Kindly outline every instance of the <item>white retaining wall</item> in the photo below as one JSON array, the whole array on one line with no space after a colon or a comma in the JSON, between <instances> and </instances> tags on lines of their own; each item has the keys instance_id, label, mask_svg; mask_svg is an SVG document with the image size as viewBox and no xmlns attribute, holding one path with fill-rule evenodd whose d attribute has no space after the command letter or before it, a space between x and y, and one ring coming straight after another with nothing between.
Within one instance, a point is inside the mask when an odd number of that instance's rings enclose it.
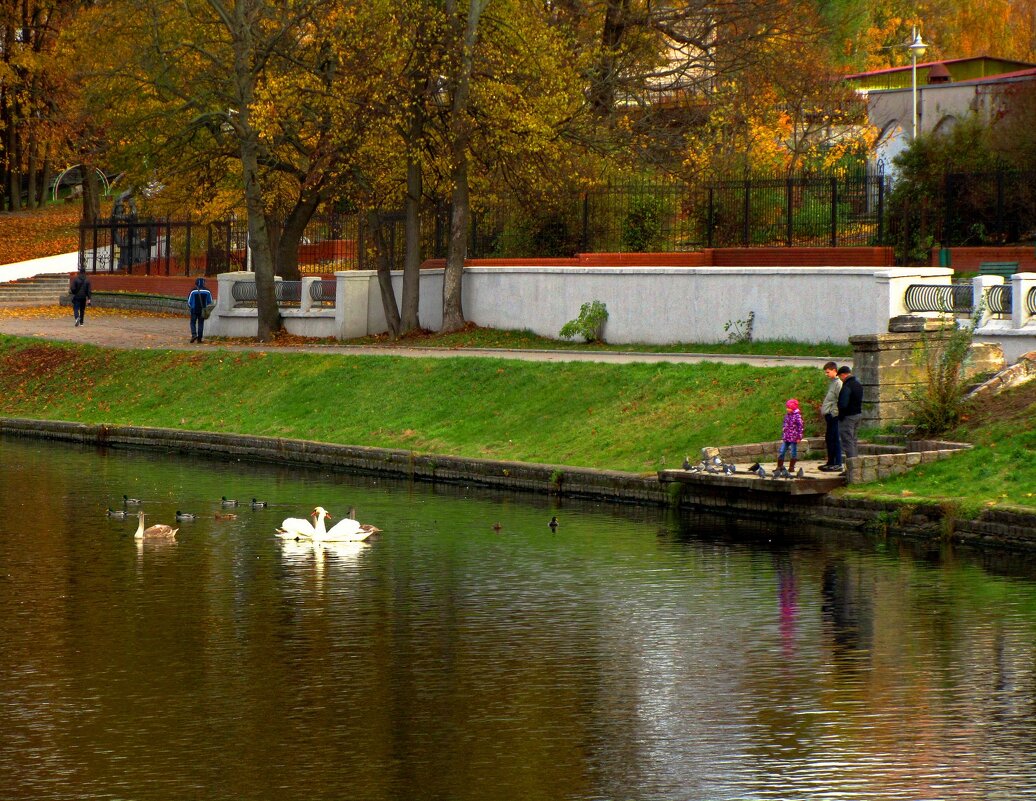
<instances>
[{"instance_id":1,"label":"white retaining wall","mask_svg":"<svg viewBox=\"0 0 1036 801\"><path fill-rule=\"evenodd\" d=\"M845 341L850 335L887 332L889 318L907 313L902 300L910 283L949 283L953 271L943 268L805 267L512 267L470 267L465 270L463 298L465 318L481 326L505 329L525 329L555 339L562 324L577 317L581 304L595 299L606 303L609 315L603 336L610 343L726 342L725 322L746 320L750 312L755 312L753 338L760 340L787 339L808 342ZM309 336L334 336L345 339L387 331L376 274L372 271L337 272L338 298L332 321L328 311L320 311L321 320L306 321L318 312L285 311L287 330ZM219 302L207 329L211 335L254 336L256 331L255 309L234 309L230 282L255 279L253 273L228 273L220 276ZM421 326L435 331L441 326L443 270L422 270L419 312ZM402 304L402 274L393 273L397 304Z\"/></svg>"}]
</instances>

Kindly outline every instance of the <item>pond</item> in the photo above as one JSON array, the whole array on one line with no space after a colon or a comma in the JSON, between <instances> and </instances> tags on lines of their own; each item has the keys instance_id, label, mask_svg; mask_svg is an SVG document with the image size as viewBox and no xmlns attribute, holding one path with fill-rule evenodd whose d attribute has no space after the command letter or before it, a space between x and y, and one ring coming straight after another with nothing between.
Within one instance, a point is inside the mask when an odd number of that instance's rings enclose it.
<instances>
[{"instance_id":1,"label":"pond","mask_svg":"<svg viewBox=\"0 0 1036 801\"><path fill-rule=\"evenodd\" d=\"M982 558L817 530L765 529L675 517L671 512L433 486L276 466L0 438L0 795L6 799L550 799L1011 799L1036 794L1036 569L1018 558ZM306 515L317 504L339 517L355 505L360 519L384 529L378 539L357 549L318 549L273 535L282 517ZM135 520L110 520L106 508L122 508L123 494L141 498L150 522L173 523L177 509L199 515L181 523L176 543L136 543ZM234 520L216 519L224 495L242 499ZM561 520L556 534L546 524L553 513ZM252 496L270 503L253 511Z\"/></svg>"}]
</instances>

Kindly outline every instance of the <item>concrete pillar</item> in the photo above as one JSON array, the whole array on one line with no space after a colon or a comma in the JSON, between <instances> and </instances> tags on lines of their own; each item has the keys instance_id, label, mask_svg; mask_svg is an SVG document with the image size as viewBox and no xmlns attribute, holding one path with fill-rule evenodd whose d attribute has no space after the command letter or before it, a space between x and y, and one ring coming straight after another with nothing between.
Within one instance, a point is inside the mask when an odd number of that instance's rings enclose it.
<instances>
[{"instance_id":1,"label":"concrete pillar","mask_svg":"<svg viewBox=\"0 0 1036 801\"><path fill-rule=\"evenodd\" d=\"M1012 288L1012 325L1013 329L1019 329L1029 324L1033 318L1027 307L1027 300L1030 292L1036 290L1036 273L1030 272L1015 273L1011 278Z\"/></svg>"},{"instance_id":2,"label":"concrete pillar","mask_svg":"<svg viewBox=\"0 0 1036 801\"><path fill-rule=\"evenodd\" d=\"M310 276L301 278L301 286L300 309L300 313L308 313L313 308L313 301L311 292L311 288L314 283L319 283L322 279L318 276Z\"/></svg>"},{"instance_id":3,"label":"concrete pillar","mask_svg":"<svg viewBox=\"0 0 1036 801\"><path fill-rule=\"evenodd\" d=\"M376 271L340 271L335 273L336 283L335 326L337 339L351 339L366 336L370 331L368 314L371 286L375 281Z\"/></svg>"},{"instance_id":4,"label":"concrete pillar","mask_svg":"<svg viewBox=\"0 0 1036 801\"><path fill-rule=\"evenodd\" d=\"M988 288L1005 283L1003 277L994 275L979 275L972 278L973 296L973 309L977 311L982 308L977 323L977 329L986 326L993 317L989 309L989 305L985 298Z\"/></svg>"},{"instance_id":5,"label":"concrete pillar","mask_svg":"<svg viewBox=\"0 0 1036 801\"><path fill-rule=\"evenodd\" d=\"M243 271L221 273L217 276L218 282L218 292L214 316L231 310L234 306L234 300L232 292L233 284L238 281L245 281L254 282L254 273Z\"/></svg>"},{"instance_id":6,"label":"concrete pillar","mask_svg":"<svg viewBox=\"0 0 1036 801\"><path fill-rule=\"evenodd\" d=\"M864 387L864 399L862 425L866 427L884 426L901 422L907 417L909 394L926 379L922 360L925 347L936 348L949 336L949 331L930 329L926 331L853 336L848 339L854 350L854 374ZM1004 365L1003 351L998 343L977 343L972 345L971 354L965 366L965 375L973 375L1002 369Z\"/></svg>"}]
</instances>

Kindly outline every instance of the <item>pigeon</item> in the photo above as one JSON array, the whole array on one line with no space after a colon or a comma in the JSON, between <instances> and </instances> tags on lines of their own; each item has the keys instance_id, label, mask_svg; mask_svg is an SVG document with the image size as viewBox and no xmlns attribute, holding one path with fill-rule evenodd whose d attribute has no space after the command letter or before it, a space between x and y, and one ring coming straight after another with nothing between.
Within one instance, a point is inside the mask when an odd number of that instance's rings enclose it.
<instances>
[{"instance_id":1,"label":"pigeon","mask_svg":"<svg viewBox=\"0 0 1036 801\"><path fill-rule=\"evenodd\" d=\"M766 478L767 476L765 469L760 465L756 471L755 471L757 475L761 478Z\"/></svg>"},{"instance_id":2,"label":"pigeon","mask_svg":"<svg viewBox=\"0 0 1036 801\"><path fill-rule=\"evenodd\" d=\"M729 464L728 466L730 470L731 475L732 474L737 472L737 468L735 464Z\"/></svg>"},{"instance_id":3,"label":"pigeon","mask_svg":"<svg viewBox=\"0 0 1036 801\"><path fill-rule=\"evenodd\" d=\"M800 479L804 478L804 472L803 468L800 467L797 472L796 477Z\"/></svg>"},{"instance_id":4,"label":"pigeon","mask_svg":"<svg viewBox=\"0 0 1036 801\"><path fill-rule=\"evenodd\" d=\"M689 458L685 456L685 458L683 461L682 469L686 471L691 469L691 465L689 461Z\"/></svg>"},{"instance_id":5,"label":"pigeon","mask_svg":"<svg viewBox=\"0 0 1036 801\"><path fill-rule=\"evenodd\" d=\"M757 463L754 463L748 468L749 472L755 472L757 473L761 468L761 467L760 463L756 462Z\"/></svg>"},{"instance_id":6,"label":"pigeon","mask_svg":"<svg viewBox=\"0 0 1036 801\"><path fill-rule=\"evenodd\" d=\"M734 472L733 467L732 465L724 465L723 469L723 473L726 475L730 475Z\"/></svg>"},{"instance_id":7,"label":"pigeon","mask_svg":"<svg viewBox=\"0 0 1036 801\"><path fill-rule=\"evenodd\" d=\"M553 533L555 533L559 525L558 521L556 516L552 516L551 520L549 521L548 526Z\"/></svg>"},{"instance_id":8,"label":"pigeon","mask_svg":"<svg viewBox=\"0 0 1036 801\"><path fill-rule=\"evenodd\" d=\"M720 456L716 455L718 456L713 457L713 464L718 466L722 464L722 460L721 460Z\"/></svg>"}]
</instances>

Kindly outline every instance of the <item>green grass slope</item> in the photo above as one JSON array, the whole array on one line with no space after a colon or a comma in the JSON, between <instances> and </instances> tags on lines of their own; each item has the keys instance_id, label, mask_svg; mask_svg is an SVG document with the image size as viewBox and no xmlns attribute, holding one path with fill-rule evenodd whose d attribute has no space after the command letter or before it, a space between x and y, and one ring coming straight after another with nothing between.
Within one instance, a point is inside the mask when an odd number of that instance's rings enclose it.
<instances>
[{"instance_id":1,"label":"green grass slope","mask_svg":"<svg viewBox=\"0 0 1036 801\"><path fill-rule=\"evenodd\" d=\"M643 472L676 465L703 446L779 439L785 399L797 396L805 407L820 400L826 380L820 370L806 368L768 369L737 365L612 365L585 363L538 363L491 359L419 359L286 353L123 351L0 337L0 412L3 416L141 425L289 437L465 456L545 462ZM820 431L820 423L807 411L811 433Z\"/></svg>"}]
</instances>

